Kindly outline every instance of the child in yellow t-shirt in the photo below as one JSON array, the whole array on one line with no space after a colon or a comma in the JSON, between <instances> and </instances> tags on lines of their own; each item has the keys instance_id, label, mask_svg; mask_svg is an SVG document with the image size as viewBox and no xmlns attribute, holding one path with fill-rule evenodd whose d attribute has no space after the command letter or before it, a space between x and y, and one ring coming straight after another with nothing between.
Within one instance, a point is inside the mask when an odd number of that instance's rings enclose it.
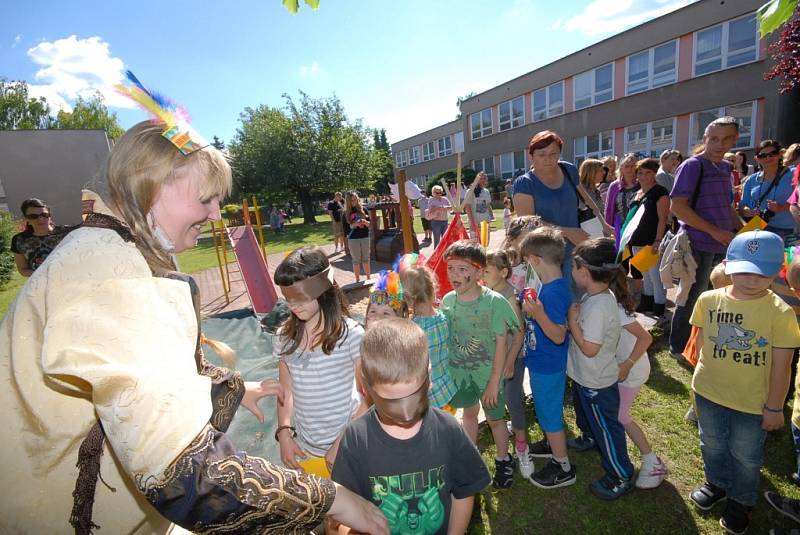
<instances>
[{"instance_id":1,"label":"child in yellow t-shirt","mask_svg":"<svg viewBox=\"0 0 800 535\"><path fill-rule=\"evenodd\" d=\"M775 234L758 230L737 235L729 245L725 261L725 274L731 276L732 285L703 293L697 301L690 322L700 330L697 342L699 357L692 380L706 482L692 492L691 499L701 509L709 511L717 502L728 499L720 522L723 528L732 533L743 533L749 524L750 513L756 503L766 432L783 426L783 406L790 379L790 365L794 348L800 346L800 332L793 310L769 289L784 260L783 240Z\"/></svg>"}]
</instances>

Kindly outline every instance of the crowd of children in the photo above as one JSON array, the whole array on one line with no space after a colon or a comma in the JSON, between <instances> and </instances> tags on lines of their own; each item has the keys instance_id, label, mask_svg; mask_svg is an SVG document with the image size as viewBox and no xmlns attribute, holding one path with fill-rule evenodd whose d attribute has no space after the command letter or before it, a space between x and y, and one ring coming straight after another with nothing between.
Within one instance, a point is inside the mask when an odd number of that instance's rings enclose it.
<instances>
[{"instance_id":1,"label":"crowd of children","mask_svg":"<svg viewBox=\"0 0 800 535\"><path fill-rule=\"evenodd\" d=\"M666 462L656 454L630 410L651 369L647 350L653 339L635 318L633 301L612 238L591 238L573 249L571 281L562 276L566 245L560 232L532 216L513 220L502 249L488 253L476 241L460 240L446 249L447 275L453 291L436 300L437 279L417 255L405 255L391 272L382 272L370 295L364 329L352 320L324 253L314 248L297 249L278 268L274 277L293 313L280 332L280 379L284 389L276 434L284 464L326 476L373 501L386 515L393 533L464 533L470 518L474 496L490 483L501 489L512 486L516 465L522 477L540 489L553 489L574 484L578 476L567 451L598 451L604 475L588 487L599 499L614 500L635 489L657 488L667 475ZM730 245L724 267L731 285L702 294L691 319L696 335L697 367L692 381L706 480L689 498L704 511L726 499L720 523L730 533L745 533L757 495L766 432L781 426L793 352L800 344L800 334L793 310L769 289L784 261L782 240L772 233L758 231L739 234ZM496 449L493 479L477 451L478 417L482 408ZM522 384L528 372L535 416L544 438L530 444ZM564 401L569 381L579 436L566 439ZM800 516L800 504L771 492L766 499L785 514ZM642 454L638 472L627 453L628 436ZM792 424L800 466L800 417ZM534 472L535 458L549 459ZM800 279L800 267L794 265L790 274ZM573 284L583 297L574 303ZM514 441L509 453L509 428ZM461 424L453 416L461 410Z\"/></svg>"}]
</instances>

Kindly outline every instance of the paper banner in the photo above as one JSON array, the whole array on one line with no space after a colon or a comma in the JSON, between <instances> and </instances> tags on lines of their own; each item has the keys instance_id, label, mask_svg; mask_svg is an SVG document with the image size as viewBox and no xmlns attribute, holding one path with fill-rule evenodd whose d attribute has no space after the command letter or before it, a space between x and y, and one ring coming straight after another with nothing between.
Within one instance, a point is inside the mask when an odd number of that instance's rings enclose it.
<instances>
[{"instance_id":1,"label":"paper banner","mask_svg":"<svg viewBox=\"0 0 800 535\"><path fill-rule=\"evenodd\" d=\"M736 233L738 234L749 231L756 230L762 230L768 225L760 216L756 215Z\"/></svg>"},{"instance_id":2,"label":"paper banner","mask_svg":"<svg viewBox=\"0 0 800 535\"><path fill-rule=\"evenodd\" d=\"M631 258L630 263L638 270L643 273L651 269L658 264L660 258L658 254L653 252L652 247L646 246L642 248Z\"/></svg>"}]
</instances>

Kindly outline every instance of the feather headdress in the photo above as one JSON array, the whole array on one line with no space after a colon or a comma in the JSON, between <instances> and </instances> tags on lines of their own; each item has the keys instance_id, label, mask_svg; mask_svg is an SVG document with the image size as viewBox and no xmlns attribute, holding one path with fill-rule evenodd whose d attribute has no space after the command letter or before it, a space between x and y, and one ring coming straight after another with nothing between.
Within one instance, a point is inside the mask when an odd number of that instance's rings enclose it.
<instances>
[{"instance_id":1,"label":"feather headdress","mask_svg":"<svg viewBox=\"0 0 800 535\"><path fill-rule=\"evenodd\" d=\"M402 310L404 293L402 284L398 271L393 271L384 270L379 273L378 278L370 293L370 302L379 305L387 304L396 311Z\"/></svg>"},{"instance_id":2,"label":"feather headdress","mask_svg":"<svg viewBox=\"0 0 800 535\"><path fill-rule=\"evenodd\" d=\"M145 110L151 114L154 122L163 126L162 136L168 140L184 155L188 155L209 145L207 141L189 125L189 116L185 109L177 105L164 96L147 89L131 71L126 71L126 83L114 86L118 91L132 100Z\"/></svg>"}]
</instances>

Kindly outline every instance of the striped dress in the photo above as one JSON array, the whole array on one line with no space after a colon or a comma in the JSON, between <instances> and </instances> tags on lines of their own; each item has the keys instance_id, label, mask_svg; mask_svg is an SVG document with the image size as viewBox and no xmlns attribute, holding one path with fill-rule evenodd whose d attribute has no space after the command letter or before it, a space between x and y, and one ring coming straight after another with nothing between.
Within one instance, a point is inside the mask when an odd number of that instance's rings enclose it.
<instances>
[{"instance_id":1,"label":"striped dress","mask_svg":"<svg viewBox=\"0 0 800 535\"><path fill-rule=\"evenodd\" d=\"M320 349L309 351L298 350L282 357L291 375L294 406L293 422L298 435L297 440L299 447L313 456L323 456L349 422L362 400L355 383L355 364L360 357L360 346L364 333L364 328L351 319L346 317L347 334L339 341L329 356ZM287 343L286 339L279 341L278 348Z\"/></svg>"}]
</instances>

